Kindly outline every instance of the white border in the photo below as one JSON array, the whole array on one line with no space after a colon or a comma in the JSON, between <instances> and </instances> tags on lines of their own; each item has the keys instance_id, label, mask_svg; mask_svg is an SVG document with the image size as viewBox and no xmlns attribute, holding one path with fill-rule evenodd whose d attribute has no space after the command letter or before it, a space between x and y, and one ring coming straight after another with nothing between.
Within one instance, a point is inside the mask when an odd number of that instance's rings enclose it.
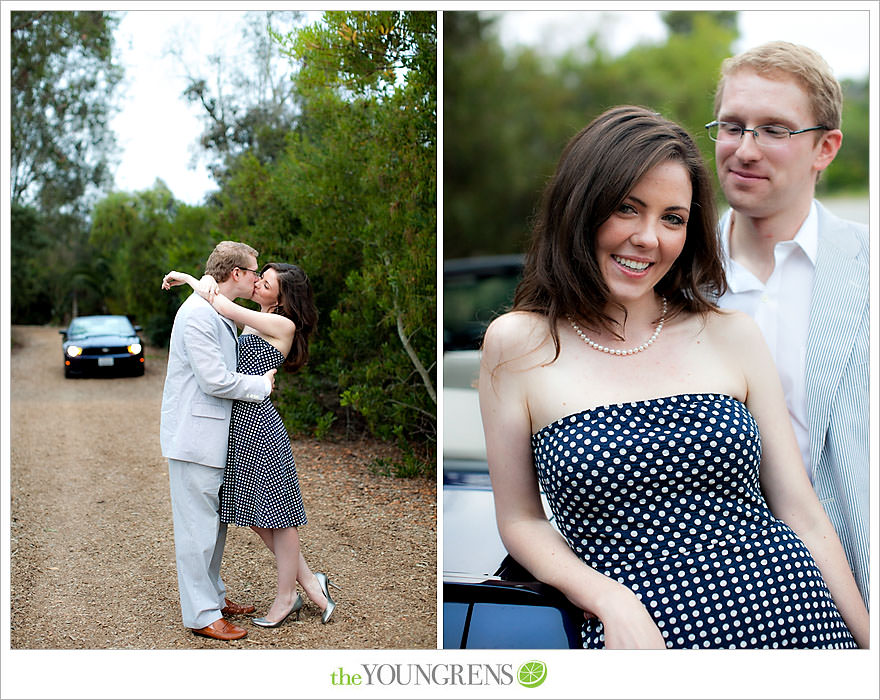
<instances>
[{"instance_id":1,"label":"white border","mask_svg":"<svg viewBox=\"0 0 880 700\"><path fill-rule=\"evenodd\" d=\"M1 99L3 186L0 228L0 378L2 461L2 600L0 640L0 697L5 698L305 698L444 698L448 697L609 698L878 698L878 615L872 615L872 650L848 652L658 652L506 651L364 650L342 651L284 650L238 651L235 658L210 651L27 651L10 649L9 576L9 238L8 100ZM548 663L548 680L534 691L512 686L374 686L332 686L329 675L339 667L356 672L359 664L519 664L535 658ZM662 3L544 2L541 9L755 9L755 4L691 2ZM874 2L837 2L833 10L857 9L870 11L871 59L871 144L878 144L878 4ZM872 316L871 414L876 436L878 429L878 262L877 235L872 238L871 310ZM438 357L442 357L442 172L442 50L438 49L438 248ZM871 444L872 492L872 599L877 601L878 443ZM409 9L534 9L535 2L458 2L410 3ZM263 3L256 8L339 9L382 9L396 6L392 3ZM9 66L9 10L31 7L36 3L3 2L0 65ZM870 170L872 232L878 230L878 148L872 146ZM107 2L40 2L45 9L106 9ZM176 2L150 2L151 9L202 9L207 3ZM438 447L442 445L442 388L438 396ZM829 9L828 3L802 2L796 5L801 10ZM210 9L239 9L242 2L211 2ZM442 502L438 502L438 560L442 541ZM793 3L761 3L760 9L792 9ZM8 69L2 69L2 96L9 95ZM394 607L390 601L377 601L376 615ZM137 9L129 3L115 2L111 9ZM442 47L442 15L438 22L438 45ZM442 476L438 462L438 500L442 492ZM112 610L95 610L95 616L112 616ZM442 387L442 366L438 370L438 390ZM148 611L143 624L150 624Z\"/></svg>"}]
</instances>

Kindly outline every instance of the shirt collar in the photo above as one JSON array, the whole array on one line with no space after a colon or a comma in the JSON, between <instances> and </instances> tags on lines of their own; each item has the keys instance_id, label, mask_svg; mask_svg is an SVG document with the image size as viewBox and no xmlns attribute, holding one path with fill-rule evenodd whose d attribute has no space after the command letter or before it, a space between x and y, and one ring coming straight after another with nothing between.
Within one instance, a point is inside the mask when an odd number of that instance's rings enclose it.
<instances>
[{"instance_id":1,"label":"shirt collar","mask_svg":"<svg viewBox=\"0 0 880 700\"><path fill-rule=\"evenodd\" d=\"M744 291L760 284L747 270L731 258L729 248L730 240L731 208L722 217L720 224L722 248L729 286L733 292ZM818 212L815 199L813 200L807 216L792 241L795 244L801 248L813 266L815 266L818 248Z\"/></svg>"},{"instance_id":2,"label":"shirt collar","mask_svg":"<svg viewBox=\"0 0 880 700\"><path fill-rule=\"evenodd\" d=\"M799 245L814 266L816 263L818 247L818 213L815 200L813 199L808 215L792 241Z\"/></svg>"}]
</instances>

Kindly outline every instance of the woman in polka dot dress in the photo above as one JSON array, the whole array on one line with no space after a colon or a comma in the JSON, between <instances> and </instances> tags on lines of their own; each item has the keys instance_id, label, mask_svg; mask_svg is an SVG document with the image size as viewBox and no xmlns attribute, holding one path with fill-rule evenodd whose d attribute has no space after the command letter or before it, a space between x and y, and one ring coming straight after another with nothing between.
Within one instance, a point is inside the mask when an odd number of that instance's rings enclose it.
<instances>
[{"instance_id":1,"label":"woman in polka dot dress","mask_svg":"<svg viewBox=\"0 0 880 700\"><path fill-rule=\"evenodd\" d=\"M254 624L264 627L277 627L293 612L298 613L303 603L296 586L299 581L309 597L322 611L322 622L327 622L335 607L328 588L329 581L323 573L312 573L301 552L297 528L307 522L289 437L281 419L269 397L261 403L234 401L230 426L226 469L220 495L221 521L251 527L275 555L278 575L276 598L264 617L253 619ZM260 375L281 364L287 371L295 371L307 362L309 338L317 323L317 312L309 279L299 267L283 263L267 263L255 283L252 300L261 306L260 312L247 309L217 293L216 282L208 275L199 281L184 273L171 272L166 278L171 284L185 282L210 301L216 310L244 328L240 336L237 372Z\"/></svg>"},{"instance_id":2,"label":"woman in polka dot dress","mask_svg":"<svg viewBox=\"0 0 880 700\"><path fill-rule=\"evenodd\" d=\"M623 107L607 111L571 139L546 189L512 311L496 319L485 333L480 381L480 400L499 531L511 555L538 579L558 588L586 614L581 637L585 648L848 648L868 646L868 616L838 539L811 486L802 463L777 374L760 332L747 315L719 310L712 301L725 287L710 180L696 145L681 127L641 108ZM556 527L546 519L538 486L546 493Z\"/></svg>"}]
</instances>

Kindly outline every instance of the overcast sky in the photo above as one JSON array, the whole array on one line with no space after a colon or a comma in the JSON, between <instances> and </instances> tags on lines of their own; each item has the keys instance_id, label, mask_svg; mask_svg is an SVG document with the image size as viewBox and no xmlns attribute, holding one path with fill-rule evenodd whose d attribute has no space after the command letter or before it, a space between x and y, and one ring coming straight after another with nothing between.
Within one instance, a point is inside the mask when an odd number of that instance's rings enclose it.
<instances>
[{"instance_id":1,"label":"overcast sky","mask_svg":"<svg viewBox=\"0 0 880 700\"><path fill-rule=\"evenodd\" d=\"M111 123L124 156L115 174L117 189L132 191L150 188L157 178L162 178L177 198L192 204L198 203L212 184L204 167L193 170L189 166L194 147L202 131L198 108L181 98L187 83L184 67L165 53L174 32L181 31L192 44L192 53L209 54L225 41L241 13L139 11L127 12L117 29L116 42L120 63L125 67L125 83L122 89L121 111Z\"/></svg>"},{"instance_id":2,"label":"overcast sky","mask_svg":"<svg viewBox=\"0 0 880 700\"><path fill-rule=\"evenodd\" d=\"M190 169L191 153L202 131L200 108L186 103L180 96L186 85L184 70L163 53L177 26L189 26L183 36L195 52L204 57L222 47L232 51L238 44L240 12L147 10L130 11L118 30L117 43L129 84L122 103L123 111L112 123L125 155L116 173L117 189L132 191L150 188L158 177L165 181L177 199L196 205L214 186L203 167ZM70 691L83 697L114 697L136 692L143 678L153 674L146 687L168 689L165 698L210 695L225 697L223 662L210 652L151 651L147 652L64 652L50 656L18 650L12 665L20 688L32 694L19 697L41 697L39 680L51 674L68 682ZM799 674L795 669L806 657L749 656L750 665L742 666L742 656L728 655L690 656L664 657L663 666L648 664L647 656L635 652L625 658L579 655L584 660L570 669L555 655L553 672L570 679L573 689L582 680L585 694L619 696L619 677L604 673L606 667L634 667L647 678L680 677L683 697L695 696L699 687L725 691L724 670L754 677L757 697L772 697L802 690L810 697L809 683L836 676L828 673L829 656L810 654L809 669ZM786 39L814 47L824 55L840 78L864 76L868 68L868 21L845 10L846 2L836 2L833 11L740 12L740 27L744 35L738 50L772 39ZM332 689L326 676L317 677L323 663L328 673L341 663L357 669L359 662L448 662L454 652L425 656L423 651L395 650L357 655L353 652L303 652L316 672L299 675L296 663L289 674L267 667L278 659L274 652L242 652L249 655L232 677L231 692L250 684L254 695L265 697L341 697L342 690ZM562 18L557 14L532 12L526 18L515 12L504 22L505 33L549 48L582 37L595 13ZM624 51L637 39L663 40L662 25L653 12L617 12L606 38L612 51ZM3 367L9 372L8 286L3 290ZM852 663L845 664L838 679L844 688L853 687ZM9 376L1 388L4 413L9 415ZM3 276L8 285L8 236L4 244ZM387 688L388 697L407 697L408 688ZM3 475L8 484L9 450L3 449ZM9 421L2 422L2 443L9 445ZM112 618L112 611L96 608L95 615ZM144 622L151 625L153 614L146 608ZM77 6L53 3L52 10ZM556 21L550 30L544 28L546 19ZM876 386L872 385L872 405L876 405ZM8 584L5 580L3 599L8 602ZM471 9L471 3L459 3L461 9ZM8 644L8 626L3 635Z\"/></svg>"},{"instance_id":3,"label":"overcast sky","mask_svg":"<svg viewBox=\"0 0 880 700\"><path fill-rule=\"evenodd\" d=\"M157 177L163 179L177 199L197 205L214 186L202 160L196 160L198 139L203 129L201 107L184 101L181 95L187 83L184 66L165 52L170 43L183 48L192 61L203 59L223 46L227 54L233 54L240 41L242 11L178 11L141 9L128 12L117 31L117 48L126 72L127 82L120 114L111 122L124 153L116 173L116 189L134 192L152 187ZM773 39L784 39L810 46L821 52L840 78L865 76L868 71L869 44L867 11L827 10L823 11L740 11L739 24L743 36L736 48L740 50ZM501 40L508 45L521 42L539 45L546 51L558 50L577 43L603 18L603 39L614 54L622 53L638 41L662 41L666 31L656 11L575 12L567 11L508 11L500 24ZM309 21L320 19L320 12L309 12Z\"/></svg>"},{"instance_id":4,"label":"overcast sky","mask_svg":"<svg viewBox=\"0 0 880 700\"><path fill-rule=\"evenodd\" d=\"M193 11L136 10L126 13L116 33L117 49L126 74L126 85L122 88L121 110L112 122L122 154L115 174L117 190L138 191L151 188L158 177L162 179L176 198L190 204L200 204L206 193L216 188L199 153L198 140L204 128L202 105L187 102L181 95L188 84L187 73L204 76L210 81L216 75L208 66L208 56L222 52L225 60L232 63L242 41L244 11ZM168 53L173 46L184 60Z\"/></svg>"},{"instance_id":5,"label":"overcast sky","mask_svg":"<svg viewBox=\"0 0 880 700\"><path fill-rule=\"evenodd\" d=\"M808 46L821 53L839 78L863 78L868 74L869 56L869 26L867 10L846 10L847 3L838 3L833 10L765 10L739 11L738 21L741 37L733 47L736 52L773 40L783 40ZM606 48L616 55L624 52L639 41L662 42L666 35L666 28L656 10L603 12L595 11L517 11L500 13L500 39L508 46L520 43L541 47L545 51L561 51L577 44L601 23L603 30L601 38Z\"/></svg>"}]
</instances>

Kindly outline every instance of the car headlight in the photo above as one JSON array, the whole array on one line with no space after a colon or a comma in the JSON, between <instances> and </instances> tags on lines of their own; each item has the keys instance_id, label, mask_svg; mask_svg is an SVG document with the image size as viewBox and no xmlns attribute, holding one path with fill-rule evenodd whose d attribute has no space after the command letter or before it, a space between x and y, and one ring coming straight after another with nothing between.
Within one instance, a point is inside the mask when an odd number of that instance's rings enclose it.
<instances>
[{"instance_id":1,"label":"car headlight","mask_svg":"<svg viewBox=\"0 0 880 700\"><path fill-rule=\"evenodd\" d=\"M69 357L76 357L82 354L83 350L82 348L77 346L72 345L68 347L66 351Z\"/></svg>"},{"instance_id":2,"label":"car headlight","mask_svg":"<svg viewBox=\"0 0 880 700\"><path fill-rule=\"evenodd\" d=\"M141 343L134 343L126 347L130 354L135 355L139 354L142 349Z\"/></svg>"}]
</instances>

